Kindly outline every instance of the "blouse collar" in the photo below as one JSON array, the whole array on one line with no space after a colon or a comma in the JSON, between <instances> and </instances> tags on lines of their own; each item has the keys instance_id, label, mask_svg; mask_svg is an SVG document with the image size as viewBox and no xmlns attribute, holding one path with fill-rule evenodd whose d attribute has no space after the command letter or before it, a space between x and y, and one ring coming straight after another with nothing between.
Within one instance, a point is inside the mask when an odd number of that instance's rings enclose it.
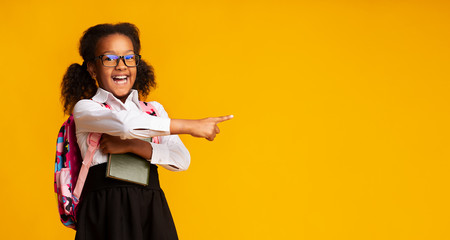
<instances>
[{"instance_id":1,"label":"blouse collar","mask_svg":"<svg viewBox=\"0 0 450 240\"><path fill-rule=\"evenodd\" d=\"M123 102L118 99L111 93L99 87L95 95L92 99L93 100L100 103L106 103L110 105L116 105L118 104L124 106ZM139 100L138 95L138 91L134 89L131 89L129 96L127 97L126 102L128 101L132 101L134 103L140 108Z\"/></svg>"}]
</instances>

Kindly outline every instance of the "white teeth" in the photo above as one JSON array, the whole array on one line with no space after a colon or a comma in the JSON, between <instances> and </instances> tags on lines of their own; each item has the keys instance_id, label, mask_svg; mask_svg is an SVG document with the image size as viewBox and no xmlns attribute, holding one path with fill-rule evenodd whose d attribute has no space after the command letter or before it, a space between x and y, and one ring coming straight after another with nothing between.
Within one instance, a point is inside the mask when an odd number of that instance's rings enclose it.
<instances>
[{"instance_id":1,"label":"white teeth","mask_svg":"<svg viewBox=\"0 0 450 240\"><path fill-rule=\"evenodd\" d=\"M125 84L128 82L125 80L116 80L115 83L121 85L121 84Z\"/></svg>"},{"instance_id":2,"label":"white teeth","mask_svg":"<svg viewBox=\"0 0 450 240\"><path fill-rule=\"evenodd\" d=\"M114 76L112 77L115 83L121 85L123 85L127 83L128 77L125 75L121 75L119 76Z\"/></svg>"}]
</instances>

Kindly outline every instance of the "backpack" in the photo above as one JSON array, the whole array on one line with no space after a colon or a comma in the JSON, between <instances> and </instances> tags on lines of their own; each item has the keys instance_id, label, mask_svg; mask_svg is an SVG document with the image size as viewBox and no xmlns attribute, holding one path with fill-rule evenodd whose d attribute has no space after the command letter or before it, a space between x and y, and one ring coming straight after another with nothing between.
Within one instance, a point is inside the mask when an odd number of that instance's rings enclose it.
<instances>
[{"instance_id":1,"label":"backpack","mask_svg":"<svg viewBox=\"0 0 450 240\"><path fill-rule=\"evenodd\" d=\"M82 158L76 137L76 128L73 117L71 114L68 119L64 122L59 131L57 139L54 175L54 190L56 194L58 205L58 209L61 222L68 228L76 229L76 224L77 208L85 181L95 152L98 148L101 137L101 133L90 133L87 139L89 147L84 159ZM154 116L159 116L154 106L151 103L139 101L141 109L148 114ZM159 137L153 137L152 142L159 144ZM105 107L110 108L106 103L100 103Z\"/></svg>"}]
</instances>

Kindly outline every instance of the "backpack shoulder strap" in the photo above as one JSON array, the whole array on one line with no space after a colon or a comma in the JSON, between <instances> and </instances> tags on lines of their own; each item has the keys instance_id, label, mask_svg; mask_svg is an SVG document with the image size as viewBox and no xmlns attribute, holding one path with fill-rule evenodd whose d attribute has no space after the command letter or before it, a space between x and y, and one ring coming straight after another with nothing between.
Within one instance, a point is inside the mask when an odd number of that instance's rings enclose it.
<instances>
[{"instance_id":1,"label":"backpack shoulder strap","mask_svg":"<svg viewBox=\"0 0 450 240\"><path fill-rule=\"evenodd\" d=\"M88 146L88 150L82 163L78 177L77 183L74 190L73 194L74 196L77 200L80 198L83 187L89 171L89 169L91 165L95 151L99 148L99 144L102 134L100 133L90 133L87 138Z\"/></svg>"},{"instance_id":2,"label":"backpack shoulder strap","mask_svg":"<svg viewBox=\"0 0 450 240\"><path fill-rule=\"evenodd\" d=\"M147 102L139 101L140 105L142 109L142 111L143 111L150 115L155 116L160 116L154 105L149 102Z\"/></svg>"},{"instance_id":3,"label":"backpack shoulder strap","mask_svg":"<svg viewBox=\"0 0 450 240\"><path fill-rule=\"evenodd\" d=\"M139 101L142 111L152 116L160 116L154 105L149 102L147 102ZM160 142L160 137L153 137L152 140L153 143L159 144L161 141Z\"/></svg>"},{"instance_id":4,"label":"backpack shoulder strap","mask_svg":"<svg viewBox=\"0 0 450 240\"><path fill-rule=\"evenodd\" d=\"M84 184L88 174L95 152L99 147L100 140L102 135L101 133L89 133L88 138L87 136L88 149L83 160L78 176L77 183L73 192L74 197L75 197L77 201L80 198ZM111 109L111 107L105 103L101 103L93 100L93 101L98 103L104 107Z\"/></svg>"}]
</instances>

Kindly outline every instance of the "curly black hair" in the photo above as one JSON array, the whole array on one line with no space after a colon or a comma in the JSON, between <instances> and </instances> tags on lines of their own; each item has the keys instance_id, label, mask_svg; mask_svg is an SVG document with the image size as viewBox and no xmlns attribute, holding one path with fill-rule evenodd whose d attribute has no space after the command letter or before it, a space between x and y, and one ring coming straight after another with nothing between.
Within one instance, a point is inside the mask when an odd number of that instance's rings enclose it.
<instances>
[{"instance_id":1,"label":"curly black hair","mask_svg":"<svg viewBox=\"0 0 450 240\"><path fill-rule=\"evenodd\" d=\"M61 85L61 99L64 109L64 113L71 114L74 106L79 100L92 98L95 94L98 88L96 81L92 78L87 70L87 62L93 61L95 49L98 42L101 38L114 34L121 34L129 37L132 42L135 54L140 54L141 44L140 46L139 32L138 28L134 25L130 23L119 23L117 24L101 24L91 27L85 31L80 40L79 53L84 61L82 65L75 63L69 66L63 78ZM141 97L145 98L149 93L151 88L154 88L156 85L153 67L141 59L137 68L136 80L132 89L136 89Z\"/></svg>"}]
</instances>

